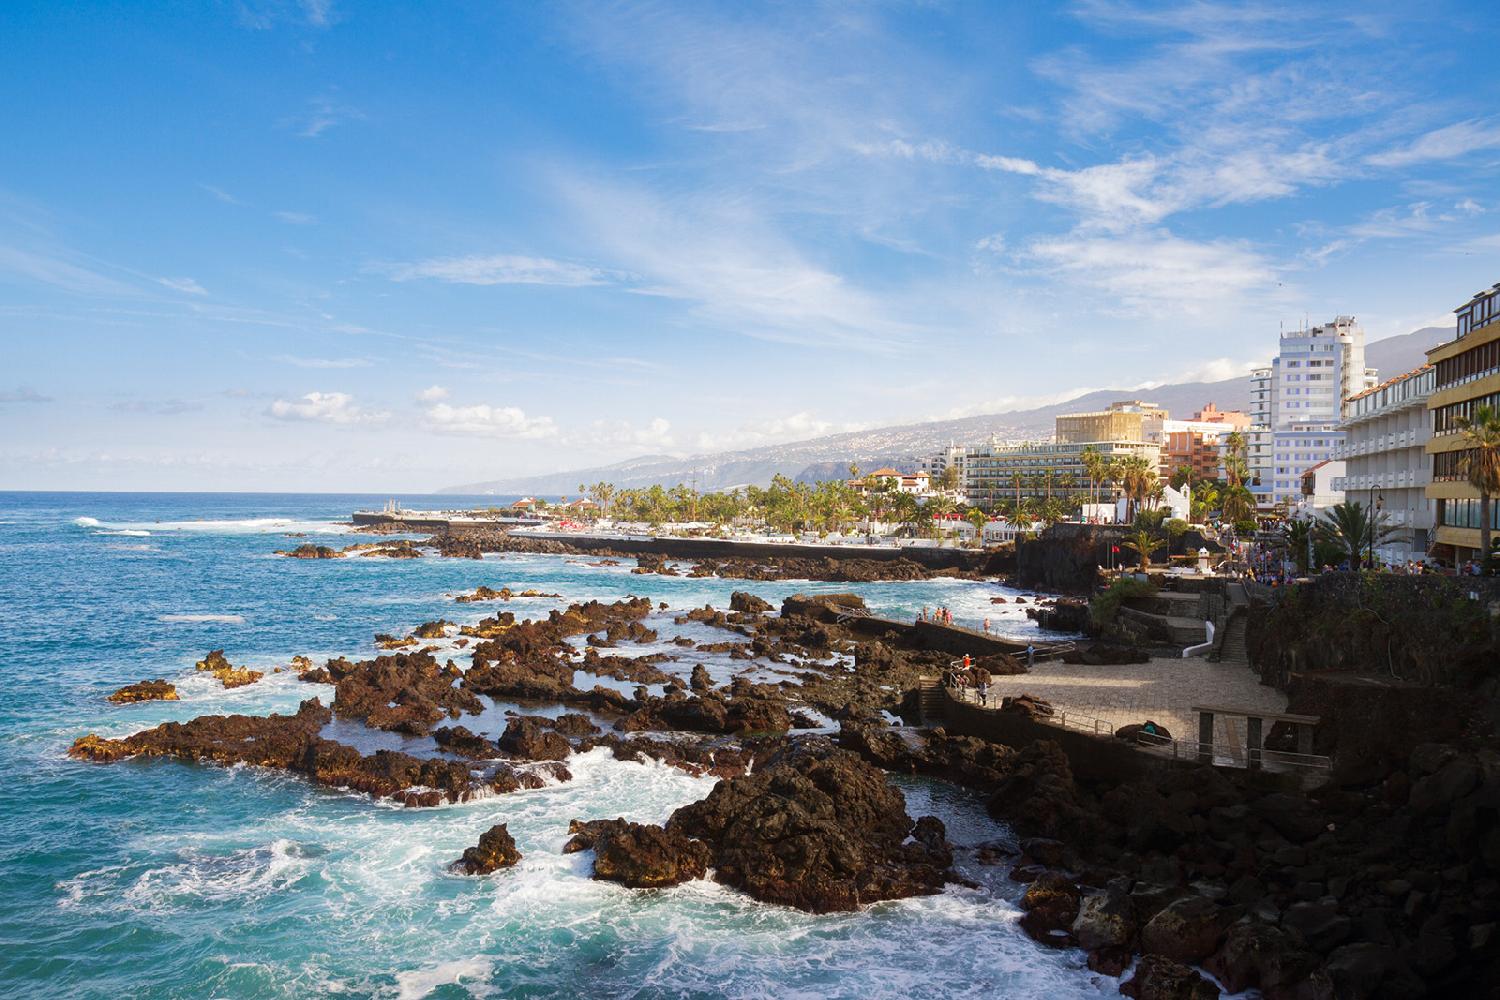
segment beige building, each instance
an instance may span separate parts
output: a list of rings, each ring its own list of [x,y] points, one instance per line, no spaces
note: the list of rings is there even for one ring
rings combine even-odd
[[[1155,404],[1138,401],[1113,402],[1104,410],[1060,415],[1055,418],[1055,439],[1058,444],[1122,441],[1160,443],[1163,423],[1168,417],[1167,411]]]
[[[1460,467],[1464,449],[1458,418],[1470,416],[1482,404],[1500,410],[1500,284],[1478,293],[1457,311],[1457,338],[1427,351],[1428,362],[1435,368],[1434,388],[1426,404],[1432,419],[1432,436],[1425,448],[1431,459],[1431,482],[1425,490],[1434,507],[1436,556],[1460,562],[1479,557],[1480,531],[1478,492],[1467,481]],[[1491,502],[1491,528],[1500,529],[1500,502]]]

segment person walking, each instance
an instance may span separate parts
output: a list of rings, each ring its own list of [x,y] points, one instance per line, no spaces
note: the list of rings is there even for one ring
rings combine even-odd
[[[1027,663],[1028,669],[1034,666],[1035,658],[1035,649],[1034,644],[1029,643],[1026,649]]]

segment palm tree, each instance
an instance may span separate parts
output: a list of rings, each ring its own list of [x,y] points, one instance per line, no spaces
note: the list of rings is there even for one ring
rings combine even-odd
[[[1137,554],[1140,568],[1145,569],[1149,566],[1152,554],[1167,544],[1167,540],[1155,537],[1147,530],[1143,528],[1137,528],[1122,545],[1126,548]]]
[[[1480,405],[1467,417],[1460,416],[1457,421],[1466,450],[1459,460],[1459,470],[1479,493],[1481,556],[1486,574],[1492,570],[1493,556],[1492,548],[1491,497],[1500,492],[1500,415],[1492,406]]]
[[[1254,514],[1253,496],[1245,486],[1237,484],[1230,487],[1223,493],[1222,500],[1221,514],[1223,519],[1233,524],[1250,519]]]
[[[980,508],[975,507],[969,509],[965,516],[969,523],[974,526],[976,543],[982,546],[983,542],[983,531],[985,526],[988,522],[988,517]]]
[[[1281,529],[1298,568],[1299,574],[1305,576],[1310,572],[1311,557],[1310,550],[1310,543],[1313,536],[1313,525],[1311,521],[1301,518],[1288,520]]]
[[[1383,513],[1377,510],[1373,516],[1358,501],[1347,501],[1329,508],[1323,520],[1318,522],[1315,528],[1321,538],[1347,552],[1351,568],[1357,570],[1362,567],[1364,554],[1391,540],[1399,534],[1399,530],[1388,524]]]
[[[1152,493],[1156,477],[1155,469],[1147,459],[1138,455],[1132,455],[1124,458],[1121,464],[1121,481],[1128,502],[1127,517],[1133,518],[1135,511]]]
[[[1090,444],[1085,446],[1080,453],[1080,459],[1086,475],[1089,481],[1091,501],[1097,503],[1098,488],[1104,477],[1107,463],[1102,454],[1095,445]]]
[[[1231,487],[1240,486],[1247,476],[1247,466],[1245,461],[1246,439],[1240,431],[1231,431],[1224,439],[1222,464],[1225,470],[1226,479]]]
[[[1196,478],[1196,471],[1190,464],[1180,464],[1173,471],[1169,480],[1171,486],[1175,489],[1180,490],[1185,486],[1191,487],[1194,483]]]

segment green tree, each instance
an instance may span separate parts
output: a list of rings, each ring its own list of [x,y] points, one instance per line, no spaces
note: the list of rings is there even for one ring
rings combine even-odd
[[[1143,570],[1149,567],[1152,555],[1167,544],[1166,540],[1153,535],[1147,530],[1143,528],[1138,528],[1123,542],[1123,547],[1135,553],[1138,559],[1138,564]]]
[[[1341,554],[1348,557],[1352,569],[1359,570],[1363,565],[1365,553],[1393,539],[1400,532],[1386,523],[1383,512],[1375,511],[1373,515],[1358,501],[1347,501],[1329,508],[1314,529],[1324,540],[1337,547]]]
[[[1459,470],[1479,493],[1480,537],[1481,556],[1486,574],[1493,571],[1494,565],[1491,512],[1492,499],[1500,490],[1500,414],[1491,406],[1483,405],[1475,408],[1471,415],[1459,418],[1458,424],[1466,451],[1459,460]]]
[[[1305,576],[1310,572],[1311,544],[1314,532],[1312,521],[1296,518],[1285,522],[1282,527],[1282,533],[1290,550],[1300,575]]]
[[[988,517],[983,511],[976,507],[971,507],[965,515],[966,519],[974,527],[976,544],[983,545],[983,529],[988,522]]]

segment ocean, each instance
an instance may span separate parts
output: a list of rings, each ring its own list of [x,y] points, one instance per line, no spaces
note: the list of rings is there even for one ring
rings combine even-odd
[[[65,749],[86,732],[112,737],[204,714],[291,711],[307,696],[330,701],[333,689],[272,671],[294,656],[369,658],[375,632],[402,633],[429,619],[474,622],[495,608],[453,603],[452,595],[485,584],[561,594],[505,606],[529,618],[574,601],[644,595],[671,607],[646,623],[677,635],[671,616],[747,589],[775,603],[795,591],[857,590],[875,611],[912,616],[923,606],[949,606],[960,621],[990,617],[1001,632],[1031,634],[1020,607],[989,604],[995,585],[955,580],[856,585],[637,576],[563,557],[289,560],[273,553],[302,543],[349,544],[343,521],[355,507],[380,506],[385,496],[0,493],[0,615],[6,647],[0,691],[0,765],[6,778],[0,837],[0,996],[97,998],[468,997],[1116,997],[1119,981],[1087,971],[1082,951],[1045,949],[1018,930],[1020,886],[960,854],[958,868],[980,888],[949,887],[942,895],[877,904],[858,913],[818,916],[761,904],[707,880],[645,893],[590,880],[590,854],[562,855],[569,820],[620,816],[650,823],[707,794],[714,782],[655,764],[616,762],[604,748],[569,759],[574,781],[458,805],[411,810],[312,785],[290,774],[154,760],[98,765],[68,760]],[[1011,837],[973,794],[936,780],[899,778],[911,815],[937,814],[959,847]],[[519,866],[482,879],[450,875],[446,866],[495,822],[505,822],[525,857]],[[236,663],[268,671],[261,683],[226,692],[192,665],[216,647]],[[176,684],[183,700],[115,707],[104,698],[122,684],[160,676]],[[431,753],[430,744],[335,722],[334,739]],[[403,497],[411,507],[448,506],[496,498]],[[468,726],[494,737],[503,704]],[[708,664],[723,679],[729,661]]]

